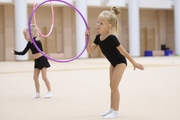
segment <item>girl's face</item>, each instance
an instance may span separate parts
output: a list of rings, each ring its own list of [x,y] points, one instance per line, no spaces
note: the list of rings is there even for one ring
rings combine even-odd
[[[31,41],[31,40],[30,36],[28,32],[23,32],[24,36],[24,37],[27,41]]]
[[[110,25],[108,25],[108,24],[104,17],[100,15],[97,20],[97,29],[100,34],[105,34],[109,33]]]

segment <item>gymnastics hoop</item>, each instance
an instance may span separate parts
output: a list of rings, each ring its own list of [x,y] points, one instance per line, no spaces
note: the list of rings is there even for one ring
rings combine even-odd
[[[37,29],[37,30],[41,36],[46,37],[48,37],[51,33],[53,29],[54,25],[54,10],[52,4],[52,3],[50,0],[52,14],[52,21],[50,30],[48,34],[46,35],[42,34],[42,33],[37,24],[36,17],[35,16],[35,12],[33,16],[35,25]],[[36,6],[35,7],[36,0],[34,0],[33,11],[34,9]]]
[[[41,51],[37,45],[36,44],[34,40],[31,31],[30,33],[31,29],[31,23],[33,16],[35,12],[39,7],[47,2],[56,1],[64,3],[71,7],[80,15],[83,20],[86,27],[86,29],[88,29],[88,25],[84,17],[78,9],[69,3],[62,0],[47,0],[37,5],[30,15],[30,17],[28,23],[28,29],[30,37],[33,43],[36,48],[42,55],[51,60],[56,62],[67,63],[65,62],[70,62],[80,57],[86,49],[87,45],[88,45],[89,37],[90,36],[86,36],[86,43],[83,50],[82,49],[82,53],[81,51],[80,54],[75,57],[71,59],[64,60],[60,60],[54,59],[47,55],[42,51]]]

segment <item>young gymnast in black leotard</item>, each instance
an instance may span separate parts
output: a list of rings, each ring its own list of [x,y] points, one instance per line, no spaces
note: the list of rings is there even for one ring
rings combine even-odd
[[[118,23],[117,16],[120,12],[120,10],[118,7],[114,6],[115,7],[112,7],[110,11],[104,11],[98,16],[97,23],[97,29],[100,34],[97,35],[93,43],[91,43],[89,42],[86,51],[90,54],[99,46],[101,50],[104,55],[108,60],[110,63],[110,67],[109,71],[110,75],[110,83],[111,93],[110,97],[111,97],[110,105],[110,109],[107,111],[99,115],[102,116],[106,119],[110,118],[114,118],[118,117],[119,104],[120,98],[120,94],[118,88],[120,82],[127,64],[126,58],[131,62],[135,70],[137,68],[141,70],[145,69],[144,68],[141,64],[135,62],[133,58],[130,55],[123,47],[120,43],[117,36]],[[86,30],[85,34],[86,38],[88,36],[90,36],[90,30]]]
[[[32,42],[32,41],[29,34],[28,29],[25,29],[23,32],[25,38],[28,42],[24,50],[20,52],[14,50],[10,51],[16,55],[22,55],[26,54],[29,49],[30,49],[33,55],[34,61],[34,81],[36,90],[36,94],[30,98],[39,98],[40,96],[40,87],[39,80],[38,80],[40,72],[41,72],[42,76],[42,78],[44,81],[46,85],[48,92],[45,97],[48,98],[50,98],[52,95],[50,83],[47,77],[47,68],[51,66],[50,65],[46,57],[45,57],[37,50]],[[36,44],[39,48],[42,52],[43,50],[43,48],[37,31],[35,25],[31,24],[31,32],[34,40]]]

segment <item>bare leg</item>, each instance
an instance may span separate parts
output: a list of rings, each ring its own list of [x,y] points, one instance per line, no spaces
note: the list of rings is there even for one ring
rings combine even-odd
[[[52,95],[50,83],[47,77],[47,68],[43,68],[41,71],[42,75],[42,79],[43,79],[46,85],[48,92],[46,96],[44,97],[49,98],[52,96]]]
[[[42,79],[43,79],[46,85],[48,91],[51,91],[50,83],[47,77],[47,68],[43,68],[41,71],[42,75]]]
[[[120,98],[120,96],[118,88],[121,78],[126,67],[126,65],[124,64],[120,64],[118,65],[114,68],[111,64],[109,69],[110,85],[111,90],[110,99],[110,109],[107,111],[99,115],[102,116],[106,116],[104,117],[105,119],[107,115],[107,119],[108,118],[114,118],[110,115],[110,117],[108,115],[110,114],[114,111],[112,110],[118,111],[119,104]]]
[[[120,100],[120,93],[118,89],[119,85],[120,82],[123,74],[126,67],[126,65],[124,64],[117,64],[115,68],[112,66],[110,66],[110,80],[111,96],[111,105],[110,103],[111,108],[109,114],[108,114],[104,117],[105,119],[114,118],[118,117],[118,113]]]
[[[40,96],[40,88],[39,79],[38,81],[40,70],[35,68],[34,71],[34,77],[33,75],[35,85],[36,93],[35,95],[30,98],[39,98]]]
[[[40,93],[40,88],[39,79],[38,81],[40,70],[35,68],[34,71],[34,77],[33,75],[35,85],[36,93]]]
[[[112,82],[112,77],[114,69],[114,68],[111,64],[110,66],[109,72],[110,82],[110,87]],[[112,100],[113,102],[113,97],[111,93],[110,96],[110,108],[114,109],[113,108],[113,103]]]
[[[120,93],[118,89],[119,85],[120,82],[123,75],[124,71],[126,67],[126,65],[124,64],[118,64],[114,69],[112,75],[110,86],[111,90],[111,94],[112,98],[111,97],[112,102],[111,100],[113,110],[114,110],[118,111],[119,109],[120,95]]]

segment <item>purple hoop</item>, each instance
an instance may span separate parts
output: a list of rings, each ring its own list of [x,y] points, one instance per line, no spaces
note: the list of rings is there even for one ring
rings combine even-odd
[[[36,44],[34,40],[31,32],[30,31],[31,31],[31,27],[30,27],[33,16],[35,12],[39,7],[47,2],[56,1],[64,3],[71,7],[80,15],[84,22],[86,27],[86,29],[88,29],[88,25],[84,17],[77,8],[72,5],[69,3],[62,0],[47,0],[37,5],[33,10],[30,16],[28,23],[28,31],[29,31],[30,37],[33,43],[36,48],[42,55],[51,60],[57,62],[61,62],[63,63],[70,62],[80,57],[86,49],[87,45],[88,45],[89,37],[88,35],[86,38],[86,43],[84,47],[84,48],[80,54],[75,57],[71,59],[64,60],[60,60],[54,59],[45,54],[44,52],[40,50],[38,46]]]

